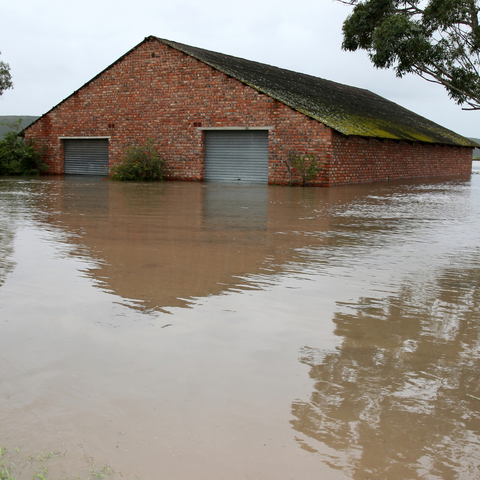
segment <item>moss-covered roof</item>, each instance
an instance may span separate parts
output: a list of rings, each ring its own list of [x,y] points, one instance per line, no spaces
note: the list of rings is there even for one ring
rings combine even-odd
[[[300,112],[322,123],[343,134],[389,139],[463,146],[477,146],[473,141],[457,134],[382,97],[367,90],[346,85],[304,74],[195,47],[155,37],[147,37],[147,40],[156,40],[188,55],[222,72]]]

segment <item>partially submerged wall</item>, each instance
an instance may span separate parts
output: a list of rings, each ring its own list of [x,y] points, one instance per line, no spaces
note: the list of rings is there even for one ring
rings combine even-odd
[[[328,185],[337,185],[427,177],[454,176],[464,176],[471,174],[472,164],[472,148],[418,143],[411,143],[403,141],[383,140],[373,138],[349,137],[334,132],[331,161],[328,174]]]

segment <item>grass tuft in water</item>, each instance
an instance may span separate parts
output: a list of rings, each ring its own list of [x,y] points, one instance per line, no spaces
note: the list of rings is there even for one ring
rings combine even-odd
[[[49,468],[58,469],[58,462],[61,456],[65,457],[67,452],[55,452],[51,451],[47,453],[42,452],[38,454],[28,455],[22,455],[20,450],[17,446],[12,450],[8,449],[6,445],[0,448],[0,480],[16,480],[32,475],[32,480],[64,480],[75,478],[78,480],[93,480],[97,479],[101,480],[118,478],[117,473],[112,468],[106,465],[99,469],[94,463],[90,470],[80,474],[72,473],[68,474],[64,471],[59,477],[57,473],[49,472]],[[54,464],[49,463],[52,459],[57,459]]]

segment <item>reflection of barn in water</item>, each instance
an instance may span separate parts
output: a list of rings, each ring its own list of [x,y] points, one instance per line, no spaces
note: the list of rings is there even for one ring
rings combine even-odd
[[[121,297],[139,299],[151,308],[184,305],[192,298],[217,294],[234,287],[254,288],[255,276],[280,274],[291,266],[312,261],[309,252],[323,246],[333,248],[369,242],[378,230],[403,231],[407,221],[409,228],[416,228],[410,213],[405,211],[405,220],[384,222],[381,216],[376,219],[365,219],[359,225],[357,216],[349,217],[347,207],[351,204],[368,212],[382,208],[391,192],[389,184],[348,186],[331,189],[300,189],[247,185],[242,186],[173,182],[154,184],[104,182],[90,178],[66,177],[49,183],[50,188],[57,190],[58,195],[41,197],[53,203],[46,208],[53,212],[51,218],[63,228],[79,235],[71,240],[83,246],[79,251],[100,259],[99,269],[89,272]],[[419,180],[413,180],[404,186],[405,193]],[[396,199],[402,190],[400,184],[396,190]]]
[[[213,236],[218,232],[223,235],[229,231],[237,234],[240,241],[248,243],[253,242],[265,243],[266,238],[268,209],[268,188],[264,186],[256,186],[234,187],[230,185],[216,185],[212,184],[203,190],[203,230]]]
[[[185,299],[216,294],[243,283],[242,276],[278,271],[277,265],[285,262],[295,246],[303,246],[304,240],[300,234],[291,235],[284,232],[290,231],[292,222],[298,222],[295,212],[285,207],[294,195],[298,200],[314,191],[256,186],[231,186],[182,183],[144,184],[114,183],[72,177],[67,181],[60,180],[51,184],[65,189],[51,209],[56,211],[52,219],[69,231],[79,234],[72,238],[84,247],[79,250],[102,260],[99,269],[89,272],[120,296],[144,301],[149,308],[186,305]],[[317,230],[325,230],[324,220],[315,220]]]

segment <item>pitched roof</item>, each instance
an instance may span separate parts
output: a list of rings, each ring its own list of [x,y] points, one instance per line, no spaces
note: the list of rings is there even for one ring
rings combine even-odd
[[[280,68],[167,40],[153,36],[149,36],[122,56],[27,127],[20,134],[67,100],[119,62],[147,41],[157,41],[184,53],[241,82],[320,122],[345,135],[351,135],[459,146],[468,146],[479,147],[480,145],[472,140],[459,135],[384,98],[367,90]]]
[[[472,140],[461,136],[376,94],[364,89],[354,87],[272,66],[155,37],[147,37],[147,40],[156,40],[188,55],[222,72],[300,112],[322,123],[343,134],[389,139],[463,146],[476,146]]]

